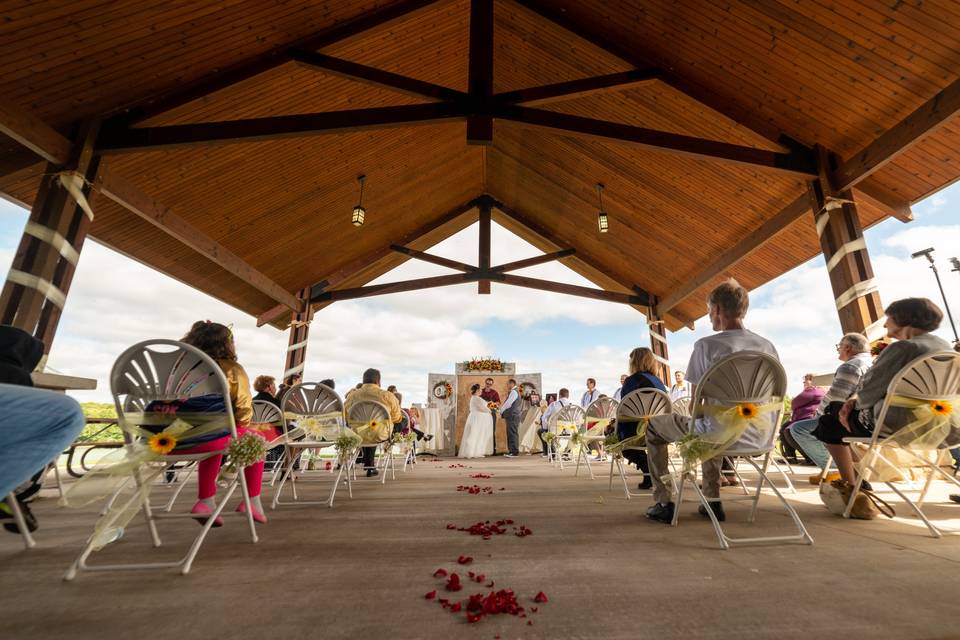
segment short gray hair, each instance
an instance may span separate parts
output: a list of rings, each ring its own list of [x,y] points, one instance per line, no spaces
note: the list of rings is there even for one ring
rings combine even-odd
[[[846,344],[857,353],[862,353],[868,351],[869,345],[867,338],[863,334],[855,332],[845,334],[840,341]]]

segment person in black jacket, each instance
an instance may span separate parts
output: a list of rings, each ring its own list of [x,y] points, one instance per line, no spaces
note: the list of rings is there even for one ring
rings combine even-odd
[[[28,333],[12,326],[0,325],[0,497],[8,496],[17,486],[56,457],[68,446],[84,427],[85,421],[81,408],[75,400],[63,394],[33,388],[31,374],[43,356],[44,344]],[[36,530],[36,520],[26,503],[18,496],[18,501],[29,529]],[[12,510],[6,500],[0,504],[0,519],[13,518]],[[9,532],[20,533],[16,523],[5,523],[4,528]]]

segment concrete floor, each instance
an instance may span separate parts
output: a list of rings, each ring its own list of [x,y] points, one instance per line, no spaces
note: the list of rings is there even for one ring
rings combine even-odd
[[[740,547],[721,552],[709,522],[697,516],[695,503],[684,503],[678,529],[645,520],[647,497],[625,501],[622,492],[608,492],[606,476],[591,480],[549,466],[538,457],[465,461],[466,468],[450,468],[456,461],[424,462],[386,485],[360,478],[351,501],[345,494],[335,507],[295,506],[269,512],[258,545],[249,544],[243,521],[232,519],[211,534],[188,577],[169,571],[82,574],[71,584],[60,579],[94,524],[95,511],[58,509],[55,499],[42,499],[33,507],[41,523],[36,549],[25,552],[15,536],[0,531],[0,639],[208,638],[240,633],[243,638],[548,638],[950,638],[960,637],[956,571],[960,570],[960,538],[934,539],[901,507],[896,520],[845,521],[826,512],[809,483],[791,498],[817,544]],[[473,625],[422,596],[443,584],[431,575],[439,568],[481,571],[500,588],[514,589],[522,606],[536,606],[531,597],[542,589],[550,599],[526,620],[506,615],[490,616]],[[746,505],[727,504],[730,535],[791,534],[792,522],[769,495],[754,526],[745,523]],[[487,541],[445,527],[508,518],[533,530],[530,536],[501,535]],[[134,525],[123,540],[103,550],[101,561],[132,559],[150,551],[143,525]],[[187,541],[197,528],[192,521],[161,522],[165,546]],[[960,528],[960,505],[936,501],[928,514]],[[459,483],[494,487],[494,495],[470,495],[455,490]],[[326,481],[305,490],[311,498],[327,494]],[[944,483],[934,489],[933,500],[944,499],[949,487]],[[460,554],[474,557],[471,567],[456,567]],[[470,473],[494,473],[493,479],[470,479]],[[481,590],[467,583],[459,598]],[[172,548],[152,553],[173,558]],[[738,489],[723,489],[724,496],[738,496]]]

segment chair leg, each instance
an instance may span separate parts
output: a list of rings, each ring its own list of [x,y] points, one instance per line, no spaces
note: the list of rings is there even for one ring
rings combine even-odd
[[[154,547],[161,547],[161,542],[149,500],[143,500],[143,511],[145,518],[151,537]],[[137,487],[137,492],[144,491],[144,482],[140,473],[140,469],[136,469],[133,473]]]
[[[13,513],[14,519],[18,527],[26,549],[34,548],[36,544],[28,528],[18,501],[13,490],[7,495],[7,502]]]
[[[619,474],[622,481],[623,486],[626,499],[629,500],[631,499],[631,493],[629,489],[626,477],[625,470],[622,458],[617,458],[617,465]]]
[[[608,491],[612,491],[612,487],[614,474],[614,464],[615,456],[611,454],[610,459],[610,465],[608,487]]]
[[[822,484],[824,480],[829,472],[830,466],[833,460],[831,455],[828,452],[828,457],[826,462],[821,470],[821,472],[818,480],[818,484]]]
[[[753,498],[750,512],[747,521],[753,523],[755,520],[758,509],[759,501],[761,495],[764,482],[767,477],[766,474],[773,456],[768,452],[764,457],[762,470],[760,470],[756,491]],[[756,464],[751,458],[750,462],[756,466]],[[773,459],[774,465],[776,465],[776,461]]]
[[[783,476],[786,482],[788,488],[791,494],[796,494],[797,491],[790,478],[786,472],[782,469],[776,459],[771,456],[771,461],[774,465],[779,473]],[[790,468],[789,463],[787,463],[788,468]],[[791,471],[792,474],[792,468]]]

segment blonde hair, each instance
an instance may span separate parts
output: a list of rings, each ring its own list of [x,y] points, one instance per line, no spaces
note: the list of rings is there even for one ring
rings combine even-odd
[[[708,297],[708,304],[717,306],[724,317],[739,319],[745,317],[749,304],[749,298],[747,290],[739,284],[737,280],[730,278],[713,289]]]
[[[644,347],[640,347],[632,350],[629,356],[629,370],[631,375],[640,372],[655,374],[656,364],[656,359],[651,349]]]

